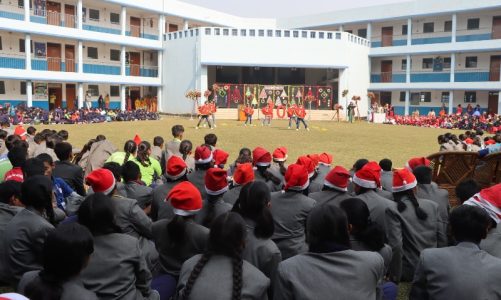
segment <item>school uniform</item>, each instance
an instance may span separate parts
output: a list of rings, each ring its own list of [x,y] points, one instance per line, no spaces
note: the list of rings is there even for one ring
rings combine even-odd
[[[83,169],[79,166],[68,161],[55,161],[55,167],[53,171],[53,176],[56,177],[61,178],[76,192],[81,196],[85,196],[86,192],[84,186]]]
[[[381,181],[382,189],[391,193],[392,193],[393,177],[393,171],[381,171]]]
[[[59,161],[59,160],[53,149],[47,147],[45,141],[42,141],[33,151],[33,157],[35,157],[43,153],[50,155],[54,162]]]
[[[323,185],[324,181],[324,180],[327,175],[331,170],[332,169],[330,165],[326,165],[321,163],[318,165],[317,172],[317,176],[315,179],[316,181],[322,185]]]
[[[135,199],[140,207],[143,208],[147,207],[147,206],[151,205],[152,199],[152,195],[153,189],[140,183],[133,181],[132,181],[125,184],[126,197],[131,199]]]
[[[271,194],[271,210],[275,225],[275,231],[272,238],[280,250],[282,255],[282,259],[286,259],[295,255],[306,252],[308,248],[305,239],[305,234],[306,220],[309,213],[316,204],[315,200],[308,197],[299,192],[285,191],[287,192],[275,192]]]
[[[204,221],[209,211],[211,204],[213,207],[213,220],[218,216],[231,210],[233,206],[223,201],[223,194],[218,197],[219,198],[212,201],[212,205],[208,200],[204,200],[202,208],[196,215],[195,218],[195,222],[198,224],[206,226],[202,224]]]
[[[161,148],[157,146],[153,146],[151,150],[151,157],[155,159],[160,162],[162,157],[162,148]]]
[[[151,230],[152,222],[144,212],[139,206],[136,200],[124,197],[117,195],[113,195],[111,198],[113,201],[115,208],[115,221],[117,225],[122,231],[122,232],[138,238],[141,236],[148,238],[152,238]]]
[[[100,300],[116,299],[127,300],[138,300],[145,299],[154,300],[159,299],[158,293],[150,288],[152,276],[148,268],[144,257],[141,252],[138,239],[126,234],[114,233],[104,235],[94,236],[94,251],[91,256],[88,264],[81,274],[81,278],[86,288],[96,293]]]
[[[66,281],[62,285],[62,292],[60,300],[98,300],[97,295],[93,292],[85,288],[79,276]],[[38,280],[40,271],[32,271],[25,273],[22,277],[18,287],[18,292],[21,294],[25,294],[27,286],[35,280]]]
[[[281,183],[284,182],[284,175],[281,173],[280,168],[277,164],[273,164],[268,168],[268,172],[269,172],[281,182]],[[288,166],[284,166],[286,170],[287,167]]]
[[[353,197],[346,192],[343,192],[329,188],[326,189],[319,192],[318,192],[311,193],[307,196],[317,201],[317,205],[320,205],[326,203],[332,204],[338,207],[340,203],[344,200]]]
[[[228,191],[223,195],[223,201],[233,206],[237,200],[239,196],[240,192],[243,187],[244,186],[238,185],[236,185]]]
[[[380,254],[383,259],[384,263],[384,266],[385,274],[388,269],[390,265],[392,258],[392,251],[391,247],[387,244],[384,245],[381,249],[377,251],[373,251],[369,249],[367,245],[361,241],[357,239],[352,235],[350,235],[350,239],[351,249],[357,251],[369,251],[374,252]]]
[[[158,186],[153,189],[152,194],[151,218],[155,221],[163,219],[172,219],[174,216],[173,208],[169,203],[165,201],[168,194],[173,187],[183,181],[168,181],[163,184]]]
[[[165,145],[165,150],[169,152],[173,155],[175,155],[181,157],[182,157],[182,155],[179,151],[180,143],[181,145],[181,140],[176,138],[172,140],[167,142]]]
[[[233,273],[232,258],[220,255],[215,255],[210,257],[209,261],[205,265],[194,284],[188,300],[204,300],[209,299],[230,300],[232,296],[233,278]],[[244,260],[242,267],[242,280],[241,299],[252,300],[268,300],[267,291],[270,284],[270,281],[264,274],[251,264]],[[182,267],[177,289],[178,295],[182,295],[183,290],[192,271],[202,255],[196,255],[185,262]]]
[[[466,242],[462,242],[455,246],[437,249],[426,249],[422,252],[417,266],[409,299],[413,300],[430,299],[452,299],[459,300],[482,299],[501,299],[501,260],[480,249],[477,244]]]
[[[318,175],[316,173],[315,177],[311,178],[310,179],[310,183],[308,187],[308,191],[309,193],[313,193],[322,191],[323,187],[323,179],[322,182],[318,182],[317,179]]]
[[[256,171],[255,169],[254,174],[255,181],[260,181],[265,182],[270,189],[271,193],[272,192],[280,191],[282,187],[282,182],[281,182],[277,184],[272,181],[273,180],[268,180],[264,177],[261,174],[257,169]],[[272,173],[269,174],[273,175]],[[278,177],[277,180],[278,182]]]
[[[418,182],[416,196],[417,198],[426,199],[430,200],[438,204],[439,213],[443,222],[445,233],[447,230],[449,215],[450,206],[449,201],[449,194],[447,190],[439,188],[436,184],[419,184]]]
[[[376,299],[377,287],[384,275],[384,264],[383,259],[378,253],[363,251],[348,250],[326,253],[314,253],[310,252],[293,257],[280,263],[277,272],[277,277],[274,283],[274,300],[291,299],[301,300],[318,299],[342,299],[359,300]]]
[[[202,199],[205,199],[207,195],[206,196],[205,183],[205,176],[206,170],[196,170],[187,175],[189,181],[198,188],[202,196]]]
[[[4,261],[3,256],[4,251],[5,247],[4,236],[7,225],[13,218],[13,217],[24,208],[9,205],[4,203],[0,203],[0,248],[2,255],[0,255],[0,282],[7,282],[8,278],[9,268],[8,261]]]
[[[389,200],[393,200],[393,193],[382,189],[381,188],[377,188],[376,190],[375,188],[376,193],[381,196]]]
[[[440,146],[439,152],[440,150],[440,152],[449,151],[455,151],[454,145],[451,144],[447,142],[448,143],[442,143]]]
[[[493,256],[498,257],[496,258],[501,258],[501,224],[498,224],[496,228],[491,229],[488,233],[486,238],[482,240],[480,244],[480,248],[488,253]]]

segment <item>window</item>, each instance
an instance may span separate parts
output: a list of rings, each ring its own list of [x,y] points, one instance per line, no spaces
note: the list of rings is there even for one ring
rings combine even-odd
[[[276,30],[275,33],[276,38],[277,37],[281,37],[282,35],[282,34],[281,30]]]
[[[23,39],[19,39],[19,52],[25,53],[25,40]],[[31,40],[31,45],[30,49],[31,51],[29,52],[33,53],[33,40]]]
[[[465,67],[468,68],[477,68],[477,58],[476,56],[474,57],[466,57]]]
[[[290,38],[290,31],[286,30],[288,31],[284,31],[284,36],[288,38],[289,36]]]
[[[319,34],[319,38],[322,39],[324,39],[325,34],[323,33],[325,32],[320,32]]]
[[[112,97],[116,97],[120,96],[119,86],[110,86],[110,96]]]
[[[367,29],[363,28],[365,29],[358,29],[357,35],[360,37],[365,38],[367,38]]]
[[[408,25],[402,25],[402,35],[407,35],[408,33]]]
[[[328,33],[327,34],[327,39],[332,39],[333,38],[333,34],[330,32]]]
[[[241,29],[240,34],[242,36],[246,36],[246,32],[247,34],[246,29]]]
[[[452,32],[452,21],[445,21],[444,26],[444,32]]]
[[[98,59],[98,49],[95,47],[87,47],[87,57],[91,59]]]
[[[448,92],[442,92],[441,97],[441,103],[448,103],[450,98],[448,97],[450,97],[450,93]]]
[[[256,36],[255,35],[255,31],[256,30],[252,29],[249,31],[249,35],[252,37]]]
[[[120,61],[121,51],[119,50],[114,49],[110,49],[110,60],[113,61]]]
[[[229,29],[223,29],[223,34],[224,36],[228,36],[229,34]]]
[[[303,38],[307,38],[307,32],[306,31],[302,31],[301,33],[301,37]]]
[[[426,33],[433,33],[434,31],[434,23],[432,22],[428,22],[430,23],[424,23],[423,26],[423,32]]]
[[[399,101],[401,102],[405,102],[406,92],[400,92],[400,94]]]
[[[316,32],[310,32],[310,36],[311,38],[315,38],[316,36]]]
[[[273,30],[267,30],[267,36],[269,37],[273,37]]]
[[[82,18],[83,22],[86,22],[87,9],[84,7],[82,7]]]
[[[470,30],[475,30],[479,29],[480,25],[480,20],[479,18],[476,18],[472,19],[468,19],[467,24],[467,29]]]
[[[422,68],[425,69],[429,69],[433,68],[433,58],[423,58],[422,63]]]
[[[410,96],[410,105],[417,106],[420,104],[421,97],[421,93],[411,93]]]
[[[467,103],[476,103],[476,92],[465,92],[464,98],[464,102]]]
[[[5,83],[4,81],[0,81],[0,94],[5,94]]]
[[[450,69],[451,67],[451,58],[449,57],[445,57],[443,60],[443,68],[446,69]]]
[[[216,28],[214,29],[215,35],[219,36],[220,34],[220,28]]]
[[[294,38],[298,38],[299,36],[299,32],[297,31],[293,31],[293,36]]]
[[[211,28],[206,28],[205,31],[205,35],[210,35],[211,33]]]
[[[401,68],[401,70],[405,71],[407,68],[407,59],[402,59]]]
[[[24,0],[18,0],[18,7],[20,8],[24,8]],[[30,3],[30,8],[32,8],[32,2],[31,0],[29,1]],[[2,2],[1,0],[0,2]]]
[[[110,13],[110,23],[115,24],[120,24],[120,14],[116,13]]]
[[[20,94],[22,95],[26,95],[26,82],[22,81],[20,83]]]
[[[3,50],[2,41],[1,35],[0,37],[0,50]]]
[[[264,37],[264,30],[260,29],[259,31],[258,29],[258,36],[260,37]]]
[[[88,91],[90,92],[91,96],[95,96],[95,97],[99,96],[99,86],[97,85],[88,85]]]
[[[420,102],[431,102],[431,92],[421,92],[420,95]]]
[[[232,36],[237,36],[238,34],[238,29],[232,29]]]
[[[98,21],[99,21],[100,17],[100,13],[99,10],[93,9],[89,9],[89,20]]]

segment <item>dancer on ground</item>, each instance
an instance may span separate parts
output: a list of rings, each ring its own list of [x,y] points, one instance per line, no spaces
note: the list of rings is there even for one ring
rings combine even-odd
[[[304,119],[305,119],[306,115],[306,111],[303,105],[301,104],[300,104],[295,111],[296,113],[297,118],[296,123],[296,129],[298,132],[300,125],[300,123],[303,123],[304,126],[307,131],[309,131],[310,130],[307,125],[307,124]]]

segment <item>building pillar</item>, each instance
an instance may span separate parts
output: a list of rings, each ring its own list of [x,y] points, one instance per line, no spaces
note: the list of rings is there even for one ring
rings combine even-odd
[[[163,91],[163,87],[162,85],[157,87],[157,112],[163,112],[163,106],[162,99]]]
[[[82,108],[83,107],[84,99],[84,90],[83,83],[78,83],[78,108]]]
[[[23,1],[24,9],[24,21],[29,22],[30,22],[30,0],[25,0]]]
[[[454,104],[454,93],[453,91],[449,91],[449,97],[448,110],[448,114],[451,115],[453,114]]]
[[[497,114],[500,115],[501,115],[501,89],[498,93],[498,109]]]
[[[78,0],[77,3],[77,28],[81,30],[83,29],[83,5],[82,0]]]
[[[29,71],[30,69],[31,71],[31,38],[30,34],[25,34],[25,69]]]
[[[183,22],[183,30],[188,30],[189,28],[189,23],[187,19],[184,19]]]
[[[126,86],[122,84],[121,86],[120,84],[120,108],[122,111],[126,110]]]
[[[341,25],[339,25],[339,30],[337,31],[344,32],[344,27],[341,23]]]
[[[404,115],[407,116],[409,115],[410,105],[410,91],[408,90],[406,91],[405,92],[405,98],[404,111]]]
[[[406,57],[406,83],[410,83],[411,81],[411,57],[412,56],[408,55]]]
[[[121,54],[120,58],[121,68],[120,67],[121,72],[121,76],[126,76],[126,48],[125,46],[121,46]]]
[[[366,39],[370,41],[371,41],[372,37],[372,23],[367,23],[367,34]]]
[[[165,17],[162,13],[160,16],[159,14],[158,24],[158,28],[159,40],[162,41],[163,41],[163,37],[165,33]]]
[[[411,46],[412,44],[412,20],[413,19],[409,18],[407,20],[407,46]]]
[[[338,90],[338,104],[342,105],[344,107],[345,117],[347,113],[347,107],[349,103],[349,95],[347,95],[343,97],[343,91],[348,89],[347,78],[348,73],[347,69],[339,69]]]
[[[208,66],[206,65],[201,65],[200,68],[200,90],[202,94],[202,96],[207,89],[208,91]],[[200,98],[203,99],[203,97]]]
[[[121,9],[120,21],[121,27],[121,35],[124,36],[126,35],[127,17],[126,11],[126,7],[124,6],[122,6]]]
[[[452,29],[451,42],[454,43],[456,42],[457,26],[457,14],[453,14],[452,17]]]
[[[27,107],[32,107],[33,105],[33,96],[32,81],[26,81],[26,87],[27,103]]]
[[[158,63],[157,64],[157,69],[158,75],[156,76],[162,80],[163,76],[163,50],[159,50],[158,52],[157,59]]]
[[[452,53],[451,55],[451,59],[450,76],[450,82],[455,82],[455,78],[456,60],[456,53]]]
[[[78,41],[78,51],[77,55],[78,55],[77,65],[77,69],[78,73],[82,74],[83,72],[83,43],[82,41]]]

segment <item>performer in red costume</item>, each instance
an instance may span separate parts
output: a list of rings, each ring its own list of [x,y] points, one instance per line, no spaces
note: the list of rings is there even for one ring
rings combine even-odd
[[[211,115],[211,108],[208,104],[206,101],[203,105],[198,108],[199,112],[199,120],[196,128],[197,130],[204,119],[208,124],[209,128],[212,129],[212,128],[211,124],[209,120],[209,116]]]
[[[301,121],[308,132],[310,130],[307,125],[305,121],[306,111],[303,105],[299,105],[295,111],[297,118],[296,125],[296,129],[298,132],[300,125]]]
[[[251,105],[247,104],[246,105],[244,109],[244,111],[246,118],[246,122],[245,120],[244,126],[247,126],[248,121],[251,126],[252,124],[252,117],[254,113],[254,110]]]

